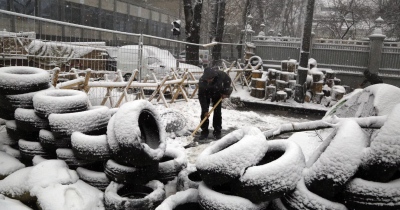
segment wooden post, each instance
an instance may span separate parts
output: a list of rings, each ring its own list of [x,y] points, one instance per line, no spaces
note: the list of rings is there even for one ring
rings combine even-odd
[[[57,86],[58,79],[60,71],[60,68],[56,67],[58,68],[54,68],[53,71],[52,85],[55,87]]]
[[[90,79],[91,74],[91,70],[90,68],[86,70],[85,79],[83,84],[83,88],[86,93],[88,93],[90,88],[89,86],[88,88],[88,84]]]

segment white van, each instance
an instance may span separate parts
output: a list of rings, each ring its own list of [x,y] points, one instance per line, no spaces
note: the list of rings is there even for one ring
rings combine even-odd
[[[150,46],[143,46],[141,78],[143,79],[147,74],[151,76],[151,72],[154,72],[157,78],[157,79],[161,79],[170,74],[171,68],[176,70],[178,62],[175,58],[169,51],[160,49],[156,47]],[[139,69],[139,45],[128,45],[120,47],[119,46],[116,58],[117,62],[117,69],[120,69],[123,74],[132,73],[134,69]],[[192,72],[200,73],[202,74],[203,70],[197,66],[181,63],[179,63],[179,69],[187,69]]]

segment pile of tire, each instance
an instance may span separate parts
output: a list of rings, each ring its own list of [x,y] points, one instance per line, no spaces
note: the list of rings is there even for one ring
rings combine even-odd
[[[49,129],[49,123],[47,119],[42,119],[36,115],[33,104],[33,98],[35,94],[52,89],[54,89],[50,83],[50,74],[46,71],[42,69],[30,67],[15,67],[6,67],[0,68],[0,118],[7,120],[6,123],[6,128],[7,134],[11,141],[9,143],[6,149],[8,154],[20,160],[26,165],[31,165],[32,158],[36,155],[41,155],[45,157],[54,157],[54,153],[45,150],[41,145],[39,139],[39,133],[41,129]]]
[[[202,180],[198,188],[199,194],[198,202],[202,209],[266,209],[271,201],[293,191],[296,187],[297,182],[301,179],[303,170],[305,166],[305,159],[300,147],[296,144],[290,141],[278,140],[266,141],[264,136],[261,131],[257,128],[250,127],[237,130],[227,135],[207,148],[199,155],[196,163],[196,167]]]
[[[107,145],[110,149],[110,159],[106,161],[104,173],[112,181],[105,191],[105,205],[107,209],[155,209],[165,198],[164,184],[175,178],[182,169],[186,167],[187,161],[184,151],[173,148],[166,148],[166,134],[165,127],[159,113],[151,103],[145,100],[137,100],[123,104],[115,114],[111,118],[108,124],[107,131]]]

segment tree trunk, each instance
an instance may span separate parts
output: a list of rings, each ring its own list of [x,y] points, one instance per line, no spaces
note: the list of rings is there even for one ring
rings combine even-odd
[[[186,22],[185,28],[185,32],[187,37],[187,41],[191,43],[196,43],[197,45],[200,41],[200,31],[202,11],[202,4],[204,4],[200,1],[195,2],[193,8],[191,0],[183,0],[184,4],[185,24]],[[190,44],[186,45],[186,63],[192,64],[197,66],[198,64],[199,66],[199,46],[195,45],[188,45]]]
[[[243,29],[244,28],[246,27],[246,19],[247,15],[250,11],[251,6],[250,5],[250,0],[246,0],[245,4],[245,8],[242,14],[242,21],[244,25]],[[244,37],[244,33],[241,33],[240,35],[239,44],[241,44],[237,46],[238,55],[238,59],[241,59],[243,56],[243,51],[242,53],[243,47],[243,45],[242,45]]]
[[[218,4],[218,16],[216,30],[215,39],[213,39],[217,42],[222,42],[223,38],[224,27],[225,17],[225,7],[226,3],[225,0],[219,0]],[[221,56],[222,46],[220,45],[214,45],[212,49],[212,66],[217,66],[222,65]]]

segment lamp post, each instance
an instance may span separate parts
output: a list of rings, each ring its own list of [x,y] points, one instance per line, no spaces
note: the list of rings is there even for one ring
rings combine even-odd
[[[299,103],[304,103],[304,98],[306,89],[305,86],[308,71],[307,67],[308,65],[308,61],[310,53],[311,45],[312,27],[314,8],[315,4],[315,0],[308,0],[307,4],[307,8],[305,21],[303,33],[302,44],[300,55],[300,62],[298,71],[297,82],[295,89],[295,101]]]

